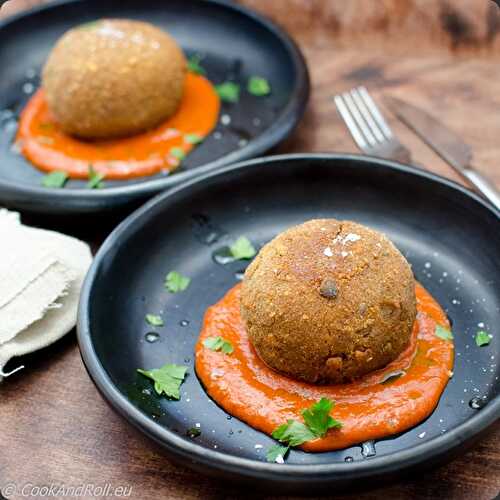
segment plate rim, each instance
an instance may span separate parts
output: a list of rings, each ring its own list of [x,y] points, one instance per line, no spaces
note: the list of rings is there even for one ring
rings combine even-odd
[[[310,97],[310,76],[306,60],[299,46],[285,29],[270,19],[256,11],[227,0],[188,0],[195,3],[207,3],[234,11],[247,17],[273,34],[280,42],[290,57],[296,76],[295,85],[291,93],[287,104],[276,121],[268,129],[243,147],[213,161],[185,171],[178,172],[160,179],[149,179],[137,184],[110,187],[103,190],[92,190],[81,188],[64,190],[48,189],[41,186],[21,185],[13,181],[0,179],[0,196],[7,197],[10,203],[13,199],[33,204],[33,197],[36,197],[36,205],[42,207],[40,211],[54,211],[50,206],[63,207],[70,213],[83,211],[86,205],[93,205],[99,202],[114,200],[113,207],[124,204],[135,199],[142,199],[157,193],[161,190],[171,188],[189,180],[220,168],[258,156],[279,144],[292,133],[299,123],[304,113]],[[0,32],[10,24],[40,12],[55,10],[61,6],[82,3],[90,3],[95,0],[54,0],[53,2],[29,8],[0,20]],[[102,205],[96,208],[104,209]],[[90,206],[89,211],[95,211]],[[166,10],[169,4],[165,4]]]
[[[485,430],[500,417],[500,394],[494,398],[480,411],[455,428],[424,443],[371,460],[340,463],[303,465],[295,464],[275,464],[241,457],[209,449],[200,444],[186,440],[178,434],[155,422],[134,405],[120,392],[106,372],[98,357],[91,340],[89,320],[89,305],[92,286],[104,257],[130,230],[135,230],[172,197],[193,185],[209,181],[226,173],[253,167],[260,164],[278,163],[293,160],[312,161],[316,160],[341,161],[350,160],[354,161],[346,168],[356,168],[353,162],[368,163],[375,167],[381,166],[413,176],[422,177],[446,186],[473,200],[500,220],[500,212],[480,197],[465,187],[440,175],[411,166],[379,158],[354,154],[331,153],[298,153],[263,157],[234,164],[181,184],[169,191],[161,193],[136,210],[113,230],[97,253],[83,284],[78,308],[77,337],[82,360],[91,379],[107,403],[131,424],[160,445],[174,456],[184,459],[184,463],[194,466],[201,465],[220,472],[231,472],[247,479],[257,478],[275,481],[299,483],[313,478],[321,484],[337,480],[346,480],[405,470],[422,462],[436,460]],[[335,164],[326,168],[336,168]]]

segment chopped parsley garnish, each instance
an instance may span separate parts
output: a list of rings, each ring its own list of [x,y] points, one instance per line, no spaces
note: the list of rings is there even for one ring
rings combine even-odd
[[[264,78],[257,76],[253,76],[249,78],[247,85],[247,91],[251,94],[255,96],[265,96],[270,94],[271,88],[269,82]]]
[[[284,459],[289,450],[289,446],[284,446],[278,444],[271,446],[268,450],[266,454],[266,458],[268,462],[275,463],[284,463]]]
[[[330,416],[330,412],[334,405],[334,402],[326,398],[320,398],[322,399],[309,408],[302,411],[302,415],[304,419],[305,423],[298,422],[294,420],[289,420],[273,431],[272,436],[286,446],[273,445],[267,452],[266,457],[268,461],[282,463],[284,458],[290,447],[298,446],[304,443],[324,436],[330,428],[338,429],[342,427],[341,423]]]
[[[220,99],[224,102],[234,103],[238,102],[239,98],[240,90],[240,85],[234,82],[228,81],[215,86],[215,90],[219,96]]]
[[[452,340],[453,336],[452,332],[448,329],[440,325],[436,325],[435,330],[435,335],[444,340]]]
[[[300,445],[307,441],[314,440],[317,436],[303,423],[298,422],[294,420],[289,420],[284,424],[283,424],[273,431],[272,437],[283,443],[285,443],[292,447]]]
[[[189,133],[184,135],[184,140],[186,143],[196,145],[201,143],[204,139],[204,137],[198,134],[194,133]]]
[[[164,285],[167,290],[171,293],[177,293],[185,290],[190,285],[191,279],[175,271],[170,271],[166,276]]]
[[[244,236],[240,236],[230,247],[230,251],[232,256],[237,260],[250,259],[256,255],[256,250],[252,244],[249,239]]]
[[[96,171],[91,164],[90,166],[89,164],[88,173],[88,179],[87,188],[90,189],[100,189],[104,187],[104,183],[101,181],[104,179],[105,175]]]
[[[68,177],[67,173],[62,171],[53,171],[43,177],[42,182],[42,186],[50,188],[63,188],[67,181]]]
[[[160,315],[148,314],[146,314],[145,318],[146,322],[152,326],[156,326],[159,327],[164,326],[164,324],[163,320]]]
[[[480,347],[484,346],[489,345],[491,338],[490,334],[483,330],[479,330],[476,334],[475,339],[476,345]]]
[[[41,122],[39,125],[39,129],[43,131],[46,131],[53,130],[54,126],[54,124],[50,122]]]
[[[93,21],[87,22],[80,25],[78,28],[79,29],[87,30],[88,29],[93,29],[95,28],[100,24],[101,20],[95,20]]]
[[[193,73],[201,75],[205,75],[206,73],[205,69],[202,67],[200,63],[202,59],[199,55],[196,54],[191,56],[188,60],[187,65],[188,70]]]
[[[194,427],[187,430],[186,435],[191,438],[193,438],[197,437],[201,435],[201,430],[198,428]]]
[[[220,351],[226,354],[231,354],[234,349],[230,341],[227,340],[220,336],[215,337],[208,337],[203,343],[203,345],[211,350],[216,351]]]
[[[154,381],[154,388],[157,394],[160,395],[164,394],[166,396],[175,399],[180,399],[180,387],[185,377],[187,371],[187,367],[173,364],[165,364],[164,366],[158,369],[147,370],[137,369],[138,372]]]
[[[186,155],[186,154],[182,148],[178,147],[172,147],[169,152],[171,156],[175,157],[176,158],[179,160],[181,160],[185,159]]]
[[[329,414],[335,403],[326,398],[321,398],[319,402],[316,403],[308,409],[302,411],[302,415],[306,424],[310,430],[314,433],[316,437],[323,437],[330,428],[341,428],[343,425],[332,417]]]

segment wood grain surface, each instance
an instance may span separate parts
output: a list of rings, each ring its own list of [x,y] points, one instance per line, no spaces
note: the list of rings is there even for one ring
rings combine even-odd
[[[363,83],[377,96],[389,94],[401,97],[435,113],[473,147],[475,166],[500,184],[500,35],[500,9],[490,0],[292,0],[243,0],[245,4],[269,16],[287,29],[303,48],[311,73],[313,95],[304,119],[291,138],[278,148],[277,152],[322,151],[357,151],[335,110],[331,99],[335,93]],[[130,427],[106,405],[87,376],[77,349],[75,334],[71,333],[56,345],[24,358],[25,370],[0,384],[0,488],[8,483],[41,485],[62,484],[77,486],[84,483],[132,487],[131,499],[207,499],[260,497],[246,489],[221,484],[170,462],[150,441]],[[500,427],[497,423],[489,434],[449,464],[373,490],[341,494],[337,498],[358,499],[493,499],[500,491]],[[413,153],[414,160],[428,169],[457,180],[451,169],[388,114],[391,126]],[[97,247],[108,231],[97,234],[88,228],[63,227],[56,224],[56,228],[85,238]],[[0,12],[0,17],[42,1],[36,0],[11,0]],[[31,216],[25,222],[53,228],[54,222]],[[261,498],[276,498],[280,491],[271,491]],[[20,363],[17,359],[9,364],[12,369]]]

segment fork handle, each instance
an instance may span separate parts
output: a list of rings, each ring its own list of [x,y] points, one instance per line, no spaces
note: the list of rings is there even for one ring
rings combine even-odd
[[[487,178],[482,174],[471,166],[461,170],[462,175],[473,185],[480,194],[485,198],[500,212],[500,193],[491,180]]]

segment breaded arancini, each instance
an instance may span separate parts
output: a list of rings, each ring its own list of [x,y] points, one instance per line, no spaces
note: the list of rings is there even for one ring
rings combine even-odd
[[[148,23],[138,21],[113,19],[104,19],[82,25],[66,32],[59,40],[51,52],[43,70],[42,83],[50,111],[66,133],[86,139],[103,139],[131,135],[152,128],[173,114],[177,109],[182,97],[187,66],[184,54],[172,37],[163,31]]]
[[[353,380],[394,360],[408,345],[416,315],[415,282],[410,266],[402,255],[384,235],[354,222],[329,219],[318,219],[309,221],[285,231],[264,246],[245,272],[241,295],[241,311],[250,339],[258,354],[270,367],[291,377],[313,383],[334,384]]]

